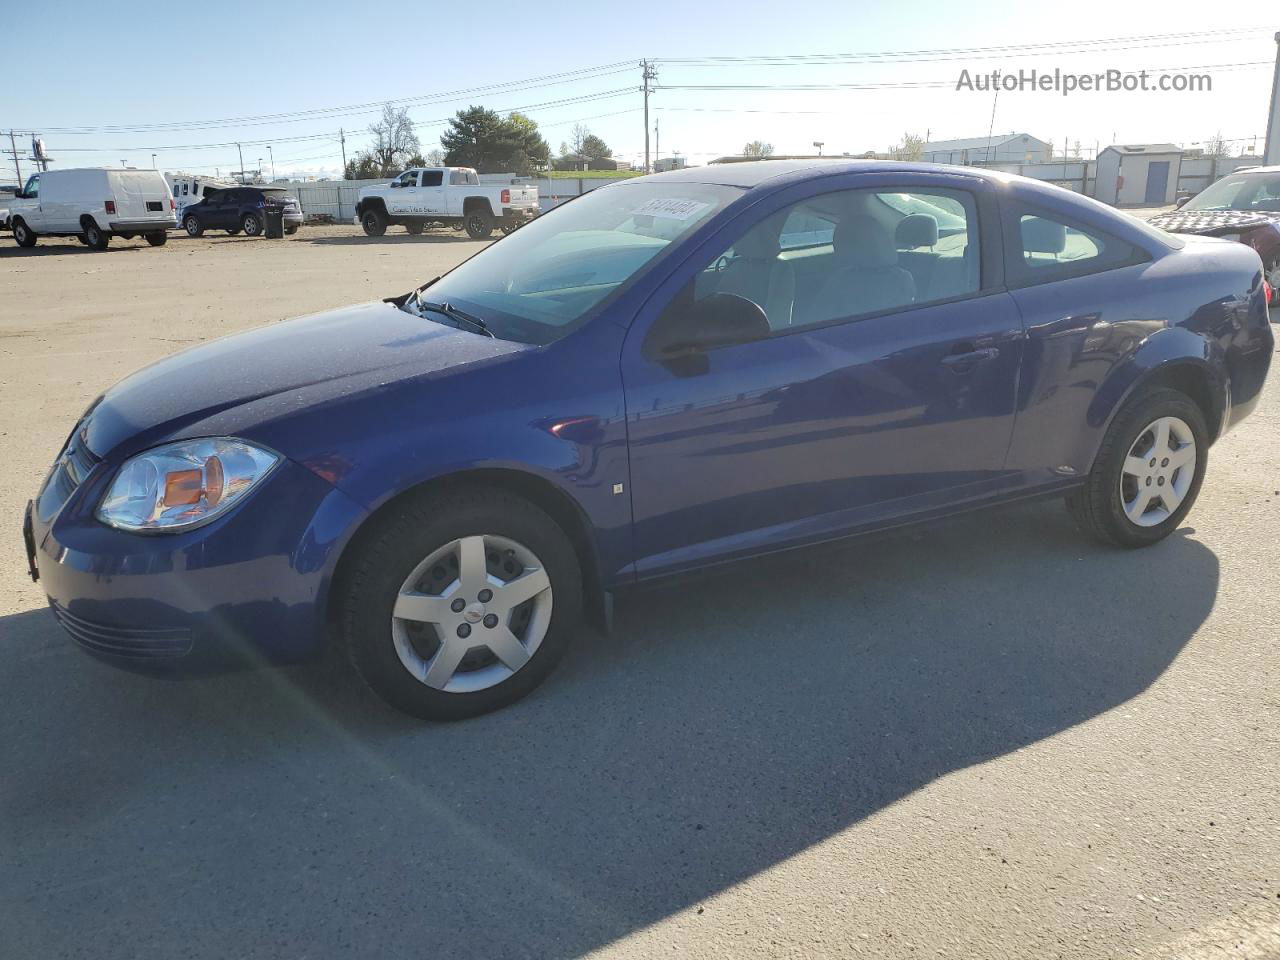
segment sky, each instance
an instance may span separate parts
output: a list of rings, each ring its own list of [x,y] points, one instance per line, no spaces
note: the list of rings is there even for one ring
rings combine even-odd
[[[644,130],[639,60],[656,60],[657,88],[650,97],[651,147],[664,156],[677,152],[697,165],[762,139],[781,153],[813,153],[818,140],[827,154],[884,151],[908,134],[939,140],[1017,131],[1091,152],[1110,143],[1175,142],[1191,148],[1220,133],[1238,153],[1265,136],[1280,13],[1271,0],[1216,7],[1201,0],[1167,0],[1158,5],[1084,0],[1055,4],[989,0],[876,3],[818,0],[621,4],[386,5],[382,9],[332,1],[182,4],[122,0],[43,0],[21,19],[24,32],[45,21],[63,67],[51,69],[47,44],[10,43],[0,101],[0,131],[18,130],[25,177],[30,132],[40,132],[56,168],[121,164],[206,174],[240,169],[239,140],[246,168],[284,176],[339,176],[344,129],[348,158],[368,140],[367,128],[389,99],[408,106],[426,153],[435,146],[449,116],[470,105],[523,110],[537,122],[554,152],[581,122],[626,160],[643,160]],[[973,76],[993,70],[1092,73],[1110,70],[1208,73],[1212,90],[1196,92],[1001,92],[955,89],[963,70]],[[4,156],[3,180],[13,178],[12,158]]]

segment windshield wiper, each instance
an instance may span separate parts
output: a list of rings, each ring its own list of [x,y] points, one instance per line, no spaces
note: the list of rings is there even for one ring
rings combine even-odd
[[[446,302],[433,302],[422,299],[421,290],[417,290],[411,298],[411,302],[415,304],[420,311],[427,311],[439,314],[453,321],[455,326],[469,328],[476,332],[491,338],[495,336],[489,329],[487,323],[481,319],[456,308]]]

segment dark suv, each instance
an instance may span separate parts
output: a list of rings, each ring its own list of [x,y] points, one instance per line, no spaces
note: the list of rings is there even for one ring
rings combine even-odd
[[[303,214],[298,200],[281,189],[254,187],[235,187],[207,190],[203,199],[184,208],[182,215],[182,225],[189,236],[200,237],[206,229],[224,229],[232,236],[243,232],[247,236],[261,236],[265,228],[267,211],[274,208],[283,208],[284,233],[293,235],[303,223]]]

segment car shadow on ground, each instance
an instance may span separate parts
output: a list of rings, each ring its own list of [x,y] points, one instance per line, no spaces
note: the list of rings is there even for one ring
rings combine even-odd
[[[143,239],[130,240],[114,239],[106,250],[98,251],[79,243],[72,238],[40,240],[34,247],[23,248],[12,242],[8,244],[0,242],[0,260],[71,255],[92,255],[129,253],[152,249]]]
[[[316,244],[341,246],[350,245],[383,244],[458,243],[485,243],[489,240],[473,240],[464,233],[428,231],[418,235],[414,235],[403,232],[390,232],[380,237],[373,237],[361,235],[323,236],[306,237],[304,227],[297,239]],[[490,240],[497,239],[500,234],[496,233]]]
[[[0,911],[14,956],[62,956],[92,938],[96,956],[276,956],[283,952],[416,956],[428,942],[439,957],[575,957],[694,905],[834,835],[944,775],[1053,736],[1130,700],[1157,680],[1208,616],[1218,588],[1219,561],[1187,528],[1149,551],[1125,552],[1086,543],[1052,502],[962,518],[928,530],[780,555],[623,600],[611,637],[585,636],[544,688],[507,711],[453,725],[422,725],[381,706],[333,655],[319,664],[164,682],[115,671],[79,654],[43,610],[0,619],[0,718],[3,722],[0,841],[11,866],[0,875]]]

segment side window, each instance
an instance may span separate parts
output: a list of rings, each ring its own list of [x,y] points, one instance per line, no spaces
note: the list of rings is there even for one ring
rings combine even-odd
[[[417,186],[417,171],[407,171],[399,177],[398,182],[401,187],[413,187]]]
[[[839,191],[810,198],[766,217],[721,251],[673,302],[658,323],[658,337],[666,342],[697,341],[693,331],[674,329],[684,324],[697,324],[714,306],[719,339],[723,339],[723,316],[733,312],[735,322],[750,323],[747,311],[732,306],[726,296],[753,303],[761,312],[754,333],[736,339],[755,339],[791,329],[882,314],[974,294],[980,291],[979,220],[975,195],[964,191],[913,188],[907,191],[868,189]]]
[[[40,179],[39,175],[33,175],[28,180],[23,190],[24,196],[29,199],[34,199],[38,198],[39,192],[39,183]]]
[[[189,191],[190,185],[184,182],[182,185],[182,192],[183,196],[189,195]]]
[[[1150,258],[1146,253],[1134,245],[1102,231],[1044,212],[1022,212],[1018,218],[1017,242],[1020,249],[1020,263],[1015,264],[1015,273],[1024,284],[1036,284],[1096,273],[1142,262]]]
[[[426,187],[432,187],[441,186],[443,182],[443,171],[435,170],[433,171],[424,171],[422,174],[421,186]]]
[[[464,172],[459,170],[451,170],[449,173],[449,181],[450,185],[465,185],[466,179]]]

